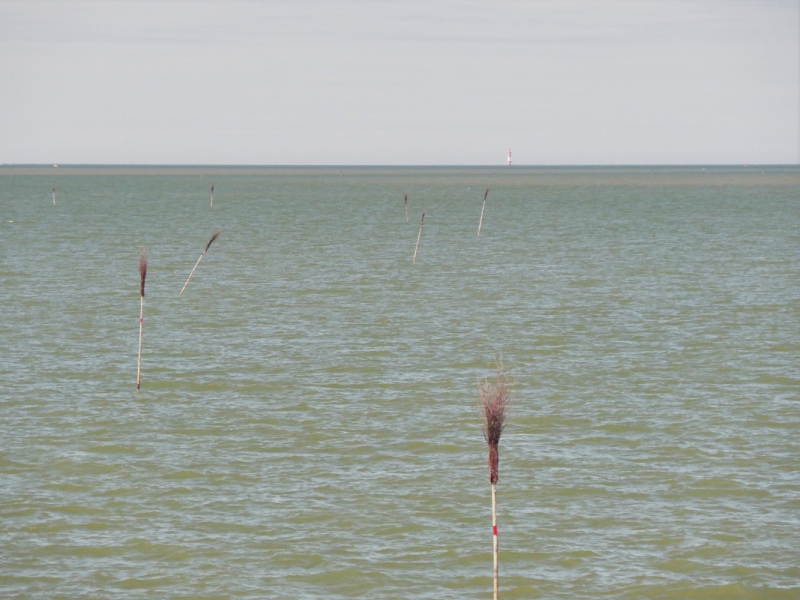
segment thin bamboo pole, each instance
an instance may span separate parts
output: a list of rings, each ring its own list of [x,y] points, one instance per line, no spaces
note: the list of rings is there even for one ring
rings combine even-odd
[[[218,237],[221,232],[221,229],[215,232],[210,239],[207,245],[199,258],[191,272],[179,295],[181,298],[183,292],[188,284],[188,283],[200,262],[214,240]]]
[[[213,201],[214,185],[212,185],[211,188],[211,199],[210,206],[213,207]]]
[[[494,600],[498,600],[498,536],[496,518],[496,484],[492,484],[492,512],[493,534],[493,547],[494,569]]]
[[[137,375],[137,393],[140,388],[141,360],[142,336],[143,320],[143,310],[145,291],[145,283],[147,268],[147,254],[145,248],[140,248],[139,253],[139,268],[141,284],[140,287],[141,305],[140,310],[140,321],[139,344],[138,358]]]
[[[407,192],[404,196],[405,208],[407,223],[409,222],[408,211],[408,205],[407,203],[408,195]]]
[[[55,187],[52,188],[53,204],[56,205],[55,191]]]
[[[497,600],[499,588],[498,565],[498,539],[496,509],[496,484],[499,479],[499,442],[505,423],[508,400],[508,381],[502,370],[502,365],[498,365],[496,385],[487,380],[480,386],[481,406],[484,421],[483,432],[489,451],[488,461],[489,471],[489,479],[492,489],[493,562],[494,590],[494,599]]]
[[[421,220],[420,224],[420,228],[418,236],[418,239],[415,248],[414,258],[413,258],[412,262],[415,262],[415,260],[417,253],[419,243],[421,236],[422,228],[424,219],[425,211],[423,211]]]
[[[143,316],[143,311],[144,295],[141,296],[140,321],[139,344],[138,358],[137,375],[137,391],[139,391],[140,387],[141,358],[142,338]]]
[[[205,250],[204,250],[191,272],[190,275],[182,289],[179,295],[179,297],[181,297],[183,292],[185,289],[194,272],[205,253]]]
[[[483,204],[483,206],[480,219],[478,232],[478,236],[480,236],[480,234],[485,207],[486,201],[486,197],[487,199],[489,189],[487,187],[485,194]]]

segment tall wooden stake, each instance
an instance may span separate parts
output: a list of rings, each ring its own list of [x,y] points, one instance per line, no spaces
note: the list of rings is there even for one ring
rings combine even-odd
[[[489,189],[487,188],[485,193],[482,211],[481,214],[479,225],[478,236],[480,236],[480,234],[485,207],[486,201],[486,197],[487,199]]]
[[[407,198],[408,200],[408,195],[407,192],[404,196],[405,208],[407,223],[409,222],[408,211]]]
[[[212,185],[211,188],[211,199],[210,206],[213,207],[213,201],[214,185]]]
[[[143,319],[143,309],[145,290],[145,282],[147,267],[147,257],[145,249],[140,249],[139,254],[139,267],[141,282],[140,293],[141,297],[140,318],[139,347],[138,355],[137,378],[137,393],[140,388],[141,356]]]
[[[52,188],[53,204],[56,205],[55,192],[55,187]]]
[[[179,295],[180,298],[183,292],[192,276],[199,263],[210,246],[213,242],[219,235],[221,232],[221,230],[217,230],[212,236],[197,262],[191,272]]]
[[[425,211],[423,211],[420,224],[420,228],[418,236],[418,239],[415,248],[414,258],[413,258],[412,262],[415,262],[416,254],[417,256],[417,251],[421,235],[423,223],[424,219]]]

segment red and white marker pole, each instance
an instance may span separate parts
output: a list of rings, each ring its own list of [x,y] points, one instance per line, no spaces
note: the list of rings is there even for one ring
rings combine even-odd
[[[498,536],[496,518],[496,485],[492,483],[492,512],[493,534],[493,547],[494,569],[494,600],[498,600]]]

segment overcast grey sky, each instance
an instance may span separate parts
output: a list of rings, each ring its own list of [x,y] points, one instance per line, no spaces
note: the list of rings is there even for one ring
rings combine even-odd
[[[0,0],[0,163],[293,164],[502,165],[510,146],[515,164],[631,164],[794,163],[798,161],[798,70],[798,0],[580,0],[493,2],[42,2]]]

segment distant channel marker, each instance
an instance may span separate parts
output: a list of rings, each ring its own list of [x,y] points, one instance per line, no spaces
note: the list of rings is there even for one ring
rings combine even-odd
[[[141,358],[142,338],[143,316],[143,307],[145,292],[145,283],[147,268],[147,254],[146,249],[140,247],[139,252],[140,291],[141,300],[140,317],[139,348],[138,355],[137,378],[137,393],[140,388]]]
[[[412,262],[415,262],[416,257],[422,230],[425,213],[423,209],[420,225],[420,231],[419,229],[418,239],[415,248],[414,258],[413,258]]]
[[[485,192],[482,210],[480,219],[479,223],[478,236],[480,236],[481,229],[484,212],[485,209],[486,199],[488,195],[489,189],[487,188]]]

